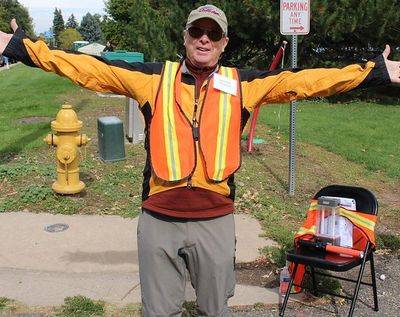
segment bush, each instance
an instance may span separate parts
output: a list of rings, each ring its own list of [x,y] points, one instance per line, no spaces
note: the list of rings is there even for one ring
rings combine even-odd
[[[0,311],[4,309],[10,301],[9,299],[4,297],[0,297]]]
[[[68,297],[64,299],[64,305],[61,306],[61,309],[57,316],[62,317],[83,317],[100,316],[104,316],[105,311],[104,307],[105,303],[101,301],[94,301],[86,297],[82,296],[76,296],[72,297]]]
[[[399,236],[397,236],[390,234],[385,234],[381,233],[383,234],[378,234],[377,239],[377,244],[380,249],[388,249],[392,251],[399,251],[400,249],[400,240]]]

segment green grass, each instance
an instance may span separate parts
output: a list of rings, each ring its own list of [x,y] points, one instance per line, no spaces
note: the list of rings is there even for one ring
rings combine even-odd
[[[377,244],[380,249],[384,249],[392,251],[396,251],[400,250],[400,239],[399,235],[381,233],[377,235]]]
[[[0,297],[0,312],[5,308],[10,301],[9,299],[4,297]]]
[[[68,214],[84,213],[89,214],[109,214],[133,217],[137,215],[140,207],[141,172],[144,160],[143,145],[126,146],[127,160],[115,163],[105,164],[99,160],[97,141],[97,117],[111,115],[123,116],[125,99],[117,98],[100,98],[95,93],[74,85],[67,79],[19,64],[10,70],[0,72],[0,78],[4,84],[0,105],[0,183],[2,187],[0,194],[0,212],[8,211],[29,210],[33,212],[46,212]],[[57,195],[50,188],[56,177],[55,148],[47,146],[42,137],[51,132],[50,121],[54,120],[62,104],[71,104],[84,124],[80,133],[85,133],[92,139],[87,146],[80,148],[80,159],[81,179],[86,183],[86,190],[76,195]],[[21,123],[17,120],[23,117],[48,117],[47,123]]]
[[[296,134],[298,141],[310,143],[322,147],[351,161],[362,164],[372,171],[382,171],[390,177],[400,177],[400,147],[399,143],[400,129],[398,122],[400,115],[400,107],[398,106],[359,102],[344,104],[336,104],[320,101],[316,102],[303,101],[298,104],[296,120]],[[287,137],[289,128],[289,115],[290,109],[289,104],[265,107],[260,113],[259,123],[267,124]]]
[[[94,301],[86,297],[82,296],[75,296],[73,297],[68,297],[64,299],[64,303],[61,307],[59,313],[56,315],[59,317],[85,317],[100,316],[104,316],[105,312],[105,303],[102,301]]]
[[[0,146],[0,153],[13,152],[17,152],[22,150],[36,147],[41,143],[43,138],[49,130],[49,123],[47,122],[24,124],[19,124],[18,119],[29,117],[43,117],[54,118],[61,103],[60,95],[79,89],[65,78],[61,78],[53,74],[46,73],[38,69],[31,68],[21,65],[17,65],[10,70],[0,72],[0,81],[2,85],[0,105],[0,132],[2,139]]]

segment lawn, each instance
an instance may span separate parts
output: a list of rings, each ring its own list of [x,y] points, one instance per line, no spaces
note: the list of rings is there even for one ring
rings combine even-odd
[[[400,134],[400,126],[398,122],[400,115],[400,107],[396,105],[386,105],[363,102],[355,102],[343,104],[331,103],[324,101],[316,101],[312,102],[300,102],[297,109],[296,121],[297,139],[301,142],[305,142],[322,147],[351,161],[364,165],[370,171],[381,171],[391,177],[400,178],[400,145],[398,141]],[[258,122],[266,124],[283,133],[287,138],[289,126],[288,120],[290,108],[288,104],[283,105],[264,107]]]
[[[0,71],[0,81],[2,84],[2,90],[0,104],[0,132],[1,136],[0,153],[18,152],[24,149],[36,148],[41,145],[42,137],[48,132],[50,119],[54,118],[62,101],[61,95],[78,89],[67,79],[57,78],[55,74],[45,73],[38,69],[30,69],[27,72],[27,67],[19,65],[8,71]]]

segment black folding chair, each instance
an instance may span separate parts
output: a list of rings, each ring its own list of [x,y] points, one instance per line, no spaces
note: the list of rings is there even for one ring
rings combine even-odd
[[[363,257],[350,257],[302,246],[296,248],[287,252],[286,256],[287,260],[293,263],[293,268],[289,285],[286,295],[279,314],[280,316],[284,316],[285,311],[289,298],[292,286],[296,286],[306,288],[302,285],[295,285],[294,280],[299,264],[305,265],[305,273],[311,275],[312,285],[311,289],[316,296],[318,292],[351,300],[351,304],[348,316],[352,317],[361,284],[372,287],[374,302],[374,310],[378,312],[378,302],[373,254],[374,250],[374,246],[368,241],[365,246]],[[314,197],[315,200],[322,196],[329,196],[350,198],[355,199],[357,211],[363,213],[377,215],[378,209],[378,204],[374,194],[365,188],[340,185],[331,185],[321,189]],[[347,296],[317,289],[316,275],[328,276],[328,277],[351,282],[355,284],[354,292],[351,296]],[[359,266],[358,276],[357,280],[346,278],[337,275],[332,275],[326,272],[317,272],[314,268],[337,272],[345,272]],[[367,261],[370,261],[371,279],[371,283],[367,283],[362,280],[365,266]]]

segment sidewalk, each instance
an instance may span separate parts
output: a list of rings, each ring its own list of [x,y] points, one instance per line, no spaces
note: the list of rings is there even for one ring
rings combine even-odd
[[[18,212],[18,213],[0,213],[0,296],[10,298],[32,306],[57,306],[63,304],[64,298],[68,296],[83,295],[95,300],[99,299],[122,306],[127,304],[140,302],[140,289],[136,241],[136,233],[137,219],[127,219],[116,216],[98,216],[76,215],[71,216]],[[259,248],[269,245],[273,242],[260,237],[262,231],[258,222],[247,215],[235,215],[237,240],[237,263],[252,262],[259,257]],[[229,306],[250,305],[257,303],[273,304],[278,302],[278,290],[252,286],[237,285],[235,295],[229,302]],[[63,224],[69,227],[64,231],[58,231],[62,226],[49,227],[57,232],[48,232],[44,228],[56,224]],[[188,285],[187,300],[195,299],[193,289]]]
[[[7,70],[8,70],[16,65],[20,63],[19,61],[18,63],[16,63],[5,65],[1,67],[0,66],[0,71]]]

